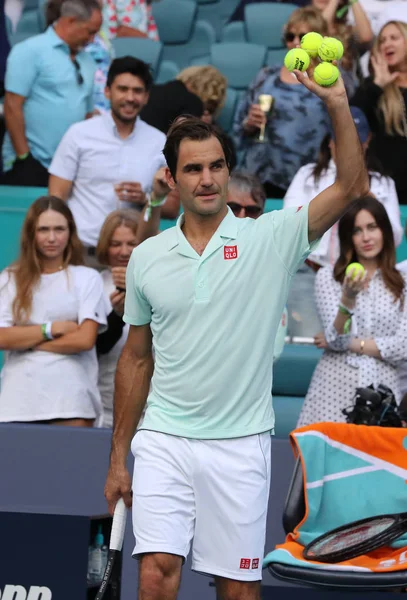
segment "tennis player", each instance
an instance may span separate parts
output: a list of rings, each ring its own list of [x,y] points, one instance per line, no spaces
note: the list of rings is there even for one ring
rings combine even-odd
[[[105,490],[110,513],[121,496],[133,508],[134,556],[139,558],[139,600],[176,600],[182,565],[192,546],[192,569],[215,577],[218,597],[223,600],[259,600],[271,470],[270,451],[274,420],[271,396],[274,340],[293,274],[325,233],[357,197],[369,193],[369,182],[359,138],[354,125],[342,80],[329,88],[318,87],[307,75],[296,73],[300,82],[324,101],[333,125],[337,147],[337,175],[335,183],[316,197],[308,206],[272,212],[255,219],[237,219],[227,205],[230,151],[222,133],[194,117],[182,119],[170,128],[164,150],[169,186],[179,192],[184,211],[176,226],[146,241],[134,250],[128,266],[124,320],[131,328],[117,368],[111,460]],[[133,482],[125,466],[130,446],[135,459]],[[145,405],[144,420],[135,433]]]

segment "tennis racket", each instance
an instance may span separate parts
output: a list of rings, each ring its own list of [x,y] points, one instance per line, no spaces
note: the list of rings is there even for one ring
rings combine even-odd
[[[303,555],[305,559],[326,563],[335,563],[352,559],[387,545],[407,532],[407,513],[381,515],[360,520],[334,529],[316,538],[304,548]]]
[[[115,577],[115,568],[116,560],[122,549],[127,512],[125,504],[122,498],[120,498],[117,503],[115,508],[112,525],[109,547],[108,558],[105,570],[101,584],[96,596],[95,600],[102,600],[109,585],[112,587],[112,595],[114,598],[118,597],[118,577]]]

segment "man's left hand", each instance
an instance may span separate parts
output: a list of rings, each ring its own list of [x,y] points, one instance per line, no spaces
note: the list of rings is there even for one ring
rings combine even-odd
[[[141,184],[137,182],[123,182],[115,186],[116,193],[121,201],[126,202],[132,203],[143,207],[146,203],[146,195],[142,188]]]
[[[297,70],[293,71],[299,82],[301,83],[309,90],[317,96],[326,104],[336,104],[339,102],[347,102],[347,96],[345,87],[340,73],[338,79],[332,86],[322,86],[316,83],[313,78],[313,73],[315,68],[319,63],[311,59],[310,66],[305,73]],[[337,66],[336,60],[332,63]]]
[[[165,175],[165,167],[162,167],[155,173],[153,181],[152,192],[155,200],[158,200],[162,198],[166,197],[171,190],[167,183]]]

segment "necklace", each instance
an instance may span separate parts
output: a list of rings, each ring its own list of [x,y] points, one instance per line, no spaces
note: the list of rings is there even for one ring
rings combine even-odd
[[[41,272],[44,274],[53,274],[57,272],[62,271],[65,267],[62,265],[60,265],[60,266],[53,270],[48,270],[50,271],[44,270]]]

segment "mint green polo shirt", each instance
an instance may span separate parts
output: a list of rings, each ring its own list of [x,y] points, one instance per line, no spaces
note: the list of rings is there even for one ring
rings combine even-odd
[[[155,367],[142,428],[188,438],[205,439],[235,438],[274,430],[274,414],[271,395],[274,341],[287,298],[290,282],[296,270],[315,246],[308,243],[308,206],[266,213],[256,220],[236,218],[230,209],[200,257],[190,245],[181,230],[183,215],[179,218],[176,226],[144,242],[134,250],[128,264],[124,321],[135,326],[150,324],[155,352]]]

